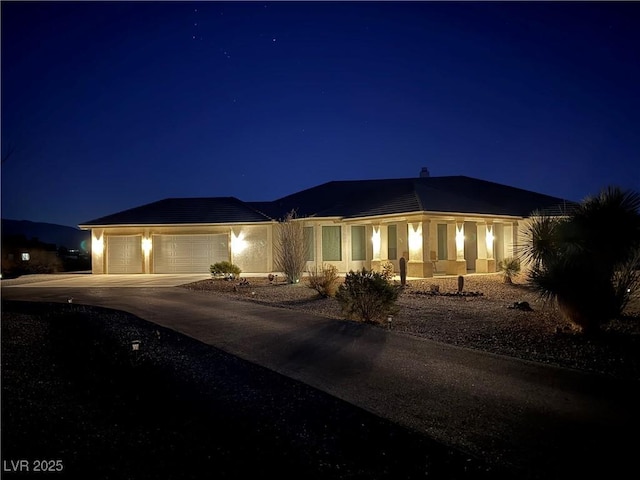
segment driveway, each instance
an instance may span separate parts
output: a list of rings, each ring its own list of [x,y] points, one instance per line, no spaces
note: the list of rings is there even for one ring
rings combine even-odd
[[[280,309],[179,288],[150,288],[138,283],[137,287],[107,288],[96,283],[92,288],[63,285],[52,279],[55,287],[41,283],[1,288],[4,299],[63,302],[71,296],[75,303],[94,305],[127,311],[142,318],[185,334],[230,353],[305,383],[374,413],[492,462],[511,465],[519,471],[518,478],[545,479],[576,477],[588,474],[610,478],[626,478],[626,468],[635,468],[636,442],[639,420],[640,393],[637,384],[441,344],[361,324],[333,320],[296,311]]]
[[[80,288],[109,287],[173,287],[206,279],[211,278],[211,274],[126,274],[94,275],[87,273],[71,273],[69,274],[45,274],[27,275],[13,279],[2,280],[0,284],[3,287],[40,287],[63,288],[75,287]]]

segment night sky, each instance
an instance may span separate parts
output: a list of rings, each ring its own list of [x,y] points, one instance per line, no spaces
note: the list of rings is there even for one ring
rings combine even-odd
[[[640,2],[566,3],[326,2],[239,2],[47,3],[2,1],[2,154],[11,153],[2,166],[2,217],[71,225],[168,197],[233,196],[246,201],[270,200],[332,180],[415,177],[425,165],[434,176],[467,175],[578,201],[610,184],[640,191]]]

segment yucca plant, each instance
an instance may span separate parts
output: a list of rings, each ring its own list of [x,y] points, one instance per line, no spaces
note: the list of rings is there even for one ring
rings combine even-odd
[[[640,246],[640,194],[610,186],[597,196],[586,199],[564,217],[535,216],[527,229],[525,247],[521,250],[522,258],[530,263],[529,281],[543,297],[555,300],[564,316],[585,332],[597,331],[600,324],[622,313],[633,288],[638,288],[637,272],[638,262],[637,257]]]
[[[509,284],[513,284],[513,278],[519,274],[521,269],[520,259],[516,257],[510,257],[504,259],[500,261],[498,265],[499,269],[502,274],[503,283]]]

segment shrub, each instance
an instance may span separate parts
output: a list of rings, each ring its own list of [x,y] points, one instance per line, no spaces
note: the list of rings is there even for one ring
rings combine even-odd
[[[228,261],[223,261],[217,263],[210,266],[210,272],[214,275],[228,275],[230,274],[236,276],[240,275],[241,269],[237,266]]]
[[[346,275],[344,283],[339,287],[336,296],[343,310],[349,318],[353,318],[367,322],[374,322],[396,311],[396,303],[399,293],[399,289],[387,281],[381,273],[363,269],[357,272],[351,271]]]
[[[563,315],[586,333],[597,332],[603,323],[621,315],[637,283],[635,271],[638,264],[636,254],[640,246],[640,192],[626,191],[616,187],[608,187],[595,196],[590,197],[575,205],[561,217],[534,216],[528,226],[524,236],[523,259],[531,264],[528,275],[530,284],[545,298],[556,300]]]
[[[394,276],[394,267],[392,262],[387,260],[385,260],[381,265],[381,274],[384,279],[388,281],[392,280]]]
[[[309,287],[316,290],[321,296],[326,298],[335,296],[338,287],[337,283],[338,279],[338,269],[333,265],[324,265],[319,273],[317,266],[314,271],[309,271],[308,282]]]
[[[499,262],[498,267],[500,272],[502,273],[503,283],[509,284],[513,283],[512,279],[520,273],[521,266],[519,258],[515,257],[510,257],[504,259]]]
[[[298,283],[306,267],[307,249],[307,244],[305,241],[303,221],[297,221],[297,216],[295,211],[290,211],[279,223],[276,232],[276,240],[274,244],[274,264],[276,269],[283,272],[289,283]]]

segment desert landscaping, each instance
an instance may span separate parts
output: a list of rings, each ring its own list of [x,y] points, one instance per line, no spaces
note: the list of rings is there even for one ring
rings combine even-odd
[[[465,276],[463,292],[458,294],[458,277],[437,277],[426,279],[409,279],[398,300],[399,311],[389,321],[385,318],[377,324],[379,328],[389,329],[396,333],[418,336],[443,343],[560,366],[590,371],[627,379],[640,379],[640,303],[637,298],[628,306],[625,318],[613,320],[603,326],[600,335],[586,337],[579,333],[560,313],[553,303],[543,301],[528,285],[523,275],[516,277],[511,285],[503,283],[501,274],[476,275],[470,274]],[[272,282],[266,277],[257,276],[231,280],[215,278],[185,285],[185,288],[205,294],[225,295],[233,298],[310,312],[337,319],[346,319],[336,298],[323,298],[303,280],[297,284],[288,284],[276,277]],[[526,301],[531,310],[523,310],[513,307]],[[395,277],[394,283],[399,284],[399,277]]]

